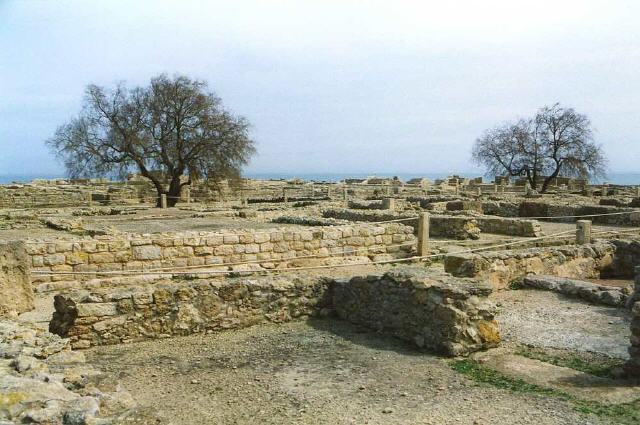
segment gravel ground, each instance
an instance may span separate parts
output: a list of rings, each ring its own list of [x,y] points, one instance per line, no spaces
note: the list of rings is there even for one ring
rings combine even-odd
[[[418,352],[400,341],[371,333],[341,321],[327,319],[278,325],[260,325],[238,331],[193,336],[116,346],[98,347],[87,351],[89,360],[105,370],[115,373],[141,404],[156,411],[165,424],[507,424],[601,424],[598,418],[584,416],[560,400],[529,394],[518,394],[475,383],[451,369],[448,360]]]
[[[544,347],[591,352],[623,359],[629,358],[627,350],[630,336],[630,318],[627,310],[588,304],[578,300],[574,300],[553,292],[533,290],[518,290],[516,291],[501,291],[494,294],[493,299],[500,304],[500,312],[497,318],[504,342],[528,344],[537,347]]]

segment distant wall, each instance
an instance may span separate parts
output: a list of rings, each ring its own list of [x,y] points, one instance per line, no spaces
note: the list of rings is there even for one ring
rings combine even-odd
[[[554,221],[571,223],[581,218],[553,218],[558,217],[592,215],[596,216],[586,218],[597,224],[634,226],[640,226],[640,210],[631,208],[622,208],[614,206],[590,205],[573,205],[555,204],[547,202],[539,201],[507,202],[509,201],[487,201],[482,203],[485,214],[489,214],[504,217],[550,217],[546,221]],[[608,215],[604,215],[598,216],[598,214],[615,214],[617,213],[624,213],[626,214]]]

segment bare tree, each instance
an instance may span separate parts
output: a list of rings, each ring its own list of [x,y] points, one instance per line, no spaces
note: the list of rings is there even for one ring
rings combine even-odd
[[[194,179],[212,180],[239,179],[241,169],[255,152],[254,144],[248,134],[249,124],[244,118],[235,116],[223,108],[220,99],[208,90],[206,82],[182,76],[169,77],[161,75],[152,79],[147,87],[127,88],[122,82],[111,91],[95,85],[89,85],[86,90],[83,108],[79,116],[58,128],[54,136],[47,143],[63,161],[71,178],[113,175],[124,176],[134,170],[150,180],[157,190],[159,206],[161,194],[166,194],[169,207],[176,204],[185,185],[190,185]]]
[[[600,146],[594,143],[590,120],[585,115],[577,113],[571,108],[563,108],[557,103],[549,107],[542,107],[533,118],[520,120],[514,123],[507,123],[486,131],[475,143],[471,156],[475,162],[485,167],[488,174],[497,175],[524,176],[532,188],[537,190],[541,182],[540,192],[546,192],[550,183],[558,176],[588,178],[605,176],[606,160]]]

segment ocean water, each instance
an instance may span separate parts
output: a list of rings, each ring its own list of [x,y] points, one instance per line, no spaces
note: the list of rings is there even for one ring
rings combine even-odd
[[[298,178],[306,180],[310,180],[332,182],[337,182],[347,178],[365,178],[369,176],[388,177],[398,176],[401,180],[406,181],[412,178],[423,177],[433,180],[446,177],[453,174],[456,174],[463,177],[477,177],[483,174],[479,172],[423,173],[405,173],[401,172],[393,173],[305,173],[272,172],[270,173],[246,173],[244,176],[248,178],[267,179],[289,179]],[[640,185],[640,172],[612,172],[604,179],[596,180],[591,183],[598,184],[605,182],[612,184],[629,185]],[[64,178],[63,174],[5,174],[0,176],[0,184],[5,184],[15,182],[29,182],[34,179],[45,179]],[[490,181],[492,178],[486,178],[485,181]]]

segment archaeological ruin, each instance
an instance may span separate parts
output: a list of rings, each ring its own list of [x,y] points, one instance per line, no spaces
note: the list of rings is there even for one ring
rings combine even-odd
[[[83,424],[150,423],[245,423],[245,414],[256,418],[270,408],[260,402],[242,413],[232,406],[253,397],[271,402],[295,423],[315,423],[333,392],[347,410],[359,405],[360,393],[378,401],[373,422],[399,414],[408,403],[447,414],[448,403],[428,404],[439,397],[478,398],[491,387],[496,410],[482,412],[483,424],[504,421],[500,410],[519,402],[536,412],[530,393],[558,409],[575,423],[634,423],[640,412],[640,191],[632,186],[592,186],[583,181],[558,179],[545,195],[531,194],[522,183],[499,178],[494,182],[454,177],[440,180],[369,178],[334,182],[294,180],[244,180],[240,186],[194,183],[184,189],[175,207],[169,207],[147,180],[132,175],[127,181],[46,179],[0,186],[0,423]],[[193,412],[193,403],[216,408]],[[387,375],[393,389],[381,389]],[[393,423],[411,423],[408,416]],[[175,384],[184,394],[170,392]]]

